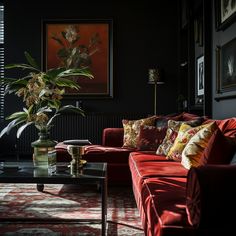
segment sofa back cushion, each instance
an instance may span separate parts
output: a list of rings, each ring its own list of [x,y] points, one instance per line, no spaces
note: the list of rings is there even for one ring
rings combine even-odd
[[[118,147],[122,147],[123,144],[124,130],[123,128],[105,128],[104,130],[103,128],[102,139],[102,145],[105,146]]]
[[[213,164],[229,164],[232,159],[234,154],[236,150],[236,144],[234,139],[229,137],[224,136],[220,129],[218,127],[214,132],[209,141],[208,144],[204,150],[199,163],[200,165]]]
[[[219,128],[225,136],[230,137],[235,137],[236,135],[236,118],[228,118],[230,119],[217,120],[213,120],[209,119],[204,122],[205,123],[209,123],[213,121],[215,121]]]
[[[181,115],[181,120],[187,121],[194,120],[201,118],[203,118],[195,114],[184,112],[182,112]]]

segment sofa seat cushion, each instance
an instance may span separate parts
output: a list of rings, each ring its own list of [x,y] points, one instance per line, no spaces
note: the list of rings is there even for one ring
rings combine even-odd
[[[87,160],[87,161],[96,162],[118,163],[123,163],[127,165],[128,165],[128,159],[130,152],[134,150],[134,149],[115,147],[108,147],[100,145],[87,145],[89,146],[85,146],[85,152],[83,156],[83,158]],[[57,160],[60,161],[69,161],[72,159],[71,158],[67,151],[67,145],[65,145],[61,143],[60,143],[56,145],[57,155]]]
[[[148,178],[153,177],[185,177],[186,179],[187,174],[187,170],[180,164],[182,163],[166,160],[164,156],[160,156],[153,154],[144,154],[142,155],[132,151],[129,157],[129,165],[132,177],[133,188],[136,200],[137,198],[138,200],[142,187],[143,181]]]
[[[132,173],[140,178],[150,177],[155,176],[161,176],[168,177],[166,176],[182,177],[186,177],[187,175],[187,170],[180,164],[182,163],[166,160],[164,156],[160,156],[153,154],[140,154],[135,152],[131,152],[129,158],[129,163],[130,169]]]
[[[166,156],[160,155],[156,155],[155,152],[151,151],[138,151],[136,152],[134,151],[130,153],[130,158],[134,159],[132,160],[136,162],[141,162],[158,161],[165,161],[165,162],[167,161],[165,157]]]
[[[142,202],[144,209],[146,213],[146,218],[150,235],[184,235],[193,231],[193,227],[189,224],[187,215],[186,210],[186,178],[173,178],[175,177],[165,178],[161,177],[159,178],[151,178],[144,180],[142,191]]]

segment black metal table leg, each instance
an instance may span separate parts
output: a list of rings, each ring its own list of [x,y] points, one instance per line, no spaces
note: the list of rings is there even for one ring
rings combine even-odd
[[[106,231],[107,217],[107,178],[105,178],[100,182],[102,182],[101,185],[101,189],[102,205],[102,236],[105,236],[106,235]]]
[[[44,184],[37,184],[37,189],[40,193],[41,192],[44,190]]]

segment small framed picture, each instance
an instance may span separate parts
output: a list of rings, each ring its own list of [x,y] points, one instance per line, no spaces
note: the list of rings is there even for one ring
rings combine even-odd
[[[234,0],[215,0],[215,13],[216,21],[215,19],[216,25],[216,30],[224,30],[234,22],[235,22],[236,18],[236,1]]]
[[[201,96],[204,95],[204,57],[203,55],[197,58],[196,73],[196,82],[197,92],[197,96]]]

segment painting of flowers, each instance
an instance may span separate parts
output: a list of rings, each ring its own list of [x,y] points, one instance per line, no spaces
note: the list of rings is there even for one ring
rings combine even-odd
[[[93,21],[70,20],[66,21],[43,21],[43,65],[46,70],[57,67],[62,67],[69,69],[88,68],[95,77],[91,80],[81,77],[71,77],[72,80],[77,81],[80,87],[79,92],[72,89],[66,89],[66,95],[76,97],[76,96],[93,97],[99,96],[108,97],[112,97],[112,64],[111,21]]]

